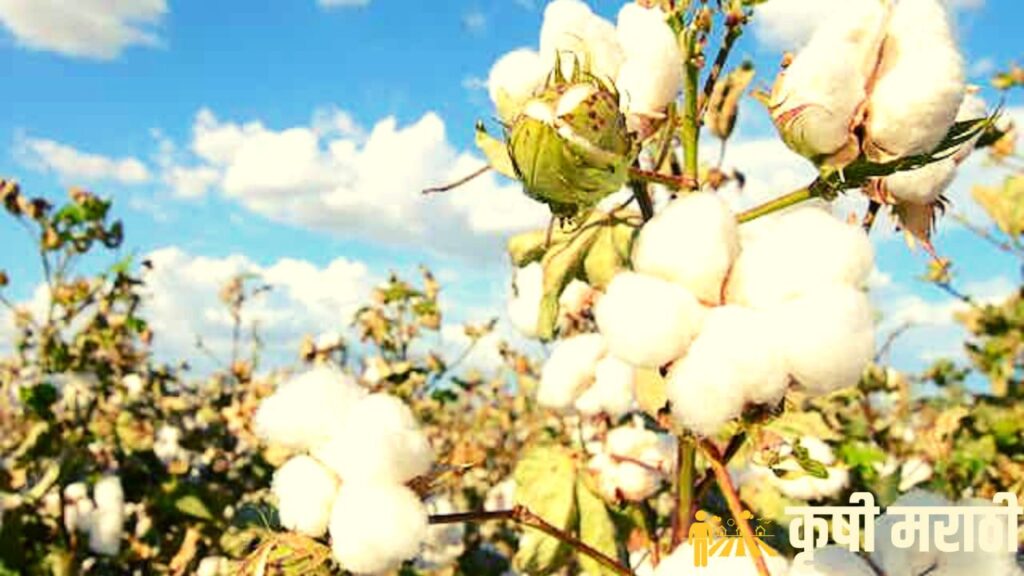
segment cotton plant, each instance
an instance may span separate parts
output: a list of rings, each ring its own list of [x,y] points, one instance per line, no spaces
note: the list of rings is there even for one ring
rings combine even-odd
[[[108,475],[98,480],[93,487],[91,499],[86,484],[78,482],[67,485],[63,492],[64,503],[63,508],[64,512],[63,523],[67,530],[72,533],[79,532],[87,538],[88,548],[97,554],[105,556],[117,556],[121,550],[125,519],[125,502],[123,489],[118,476]]]

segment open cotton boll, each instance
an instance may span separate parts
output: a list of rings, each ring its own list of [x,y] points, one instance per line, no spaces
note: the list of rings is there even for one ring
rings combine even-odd
[[[806,390],[814,394],[825,394],[857,384],[863,371],[874,355],[875,339],[872,308],[864,292],[846,286],[835,285],[817,291],[802,298],[788,302],[774,309],[770,313],[777,328],[776,339],[780,346],[790,375]]]
[[[573,279],[563,290],[559,297],[559,312],[560,322],[565,323],[570,317],[579,317],[591,302],[596,292],[596,290],[587,283],[577,279]]]
[[[559,60],[564,76],[570,77],[577,63],[585,67],[592,74],[604,81],[611,81],[616,77],[623,60],[623,53],[615,34],[615,27],[609,22],[594,14],[586,4],[577,0],[556,0],[549,3],[545,9],[540,36],[540,54],[545,70],[550,71]]]
[[[331,506],[337,493],[339,484],[337,477],[316,460],[308,456],[300,455],[290,459],[273,474],[272,490],[278,501],[278,508],[281,524],[284,528],[314,537],[322,536],[326,532],[330,516]]]
[[[344,483],[340,489],[331,512],[330,531],[334,556],[344,569],[360,575],[376,574],[399,567],[403,561],[415,557],[428,534],[428,510],[413,491],[403,486],[354,483]]]
[[[89,546],[92,551],[101,555],[114,556],[119,554],[124,522],[124,495],[122,486],[119,478],[115,476],[107,476],[97,482],[93,490],[93,496],[96,506],[90,515],[89,528]]]
[[[672,413],[683,426],[705,436],[714,435],[728,422],[740,415],[746,403],[776,403],[784,394],[789,381],[786,365],[775,342],[777,328],[770,323],[770,317],[761,312],[735,306],[713,308],[706,316],[699,336],[694,341],[685,357],[673,366],[668,377],[668,396],[672,404]]]
[[[525,336],[531,338],[537,337],[541,301],[543,297],[543,267],[539,262],[535,262],[514,271],[512,293],[508,302],[507,311],[513,327]]]
[[[790,567],[789,576],[877,576],[875,572],[865,560],[850,550],[833,545],[813,550],[813,556],[807,552],[802,552],[795,557]]]
[[[842,284],[853,287],[860,287],[865,283],[874,265],[873,247],[861,226],[844,223],[821,208],[805,207],[781,215],[742,246],[742,251],[733,268],[727,288],[727,302],[756,307],[767,307],[801,296],[829,284]]]
[[[582,393],[575,401],[575,407],[578,412],[584,415],[591,416],[603,413],[613,417],[621,416],[630,410],[635,400],[634,382],[635,378],[635,369],[629,364],[613,356],[607,356],[599,361],[595,367],[593,384]]]
[[[772,118],[787,145],[798,153],[813,160],[824,159],[837,155],[842,157],[841,165],[853,160],[859,152],[852,128],[854,119],[867,97],[868,79],[873,69],[884,34],[885,5],[877,0],[843,2],[834,15],[822,25],[779,77],[774,85],[770,101]]]
[[[941,554],[933,547],[924,552],[917,545],[906,549],[896,547],[893,540],[895,526],[905,518],[903,515],[893,515],[885,514],[875,519],[875,546],[871,556],[872,562],[888,576],[915,576],[924,573],[937,563]],[[918,490],[914,490],[896,499],[890,506],[927,507],[943,507],[953,505],[949,501],[938,495]],[[946,521],[942,516],[933,516],[929,533],[933,533],[931,529]]]
[[[946,158],[914,170],[898,172],[884,179],[884,188],[886,192],[899,202],[908,202],[921,205],[929,205],[937,201],[939,197],[951,184],[956,174],[956,161],[952,158]]]
[[[944,139],[953,123],[965,93],[963,60],[954,40],[946,9],[939,0],[900,0],[893,8],[876,80],[871,95],[866,127],[865,154],[873,160],[884,161],[931,152]]]
[[[638,367],[657,368],[682,356],[699,330],[705,312],[695,297],[685,288],[651,276],[630,272],[617,274],[608,286],[605,295],[598,301],[595,311],[596,320],[612,354]]]
[[[427,437],[419,427],[411,410],[398,398],[385,394],[373,394],[358,402],[336,434],[325,444],[314,451],[314,455],[340,476],[343,482],[375,482],[403,484],[430,471],[434,458],[434,453]]]
[[[542,369],[538,392],[538,402],[543,406],[555,409],[565,409],[570,407],[583,391],[593,383],[598,362],[605,355],[607,350],[604,338],[599,334],[592,333],[576,335],[558,342]]]
[[[542,85],[549,70],[545,69],[540,54],[532,49],[522,48],[505,54],[495,62],[490,71],[487,82],[489,94],[501,120],[507,124],[513,122],[520,111]]]
[[[666,108],[677,96],[681,88],[683,60],[676,37],[666,21],[666,15],[658,7],[646,8],[634,3],[628,3],[619,12],[616,32],[618,40],[625,54],[625,59],[615,79],[615,84],[620,96],[620,107],[624,113],[657,118],[663,117]]]
[[[641,427],[628,425],[618,427],[609,431],[598,453],[588,463],[588,470],[596,477],[598,490],[605,499],[613,502],[621,498],[631,501],[640,501],[654,494],[672,471],[676,450],[675,438],[666,434],[659,434]]]
[[[327,441],[342,422],[352,405],[368,393],[339,369],[327,366],[318,366],[291,379],[262,402],[255,416],[254,423],[255,432],[265,440],[277,443],[294,450],[308,450]]]
[[[636,271],[665,279],[685,287],[702,302],[716,304],[721,300],[722,286],[740,249],[736,219],[726,203],[717,195],[709,193],[693,193],[674,200],[644,226],[639,235],[633,257],[633,266]]]

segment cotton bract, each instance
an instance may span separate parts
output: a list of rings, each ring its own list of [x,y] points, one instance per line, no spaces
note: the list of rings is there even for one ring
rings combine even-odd
[[[284,528],[315,537],[322,536],[327,530],[331,508],[338,490],[339,483],[336,476],[313,458],[301,454],[290,459],[275,472],[272,486],[272,490],[278,501],[278,508],[281,524]]]
[[[345,483],[340,489],[331,514],[330,531],[334,555],[343,568],[356,574],[365,575],[374,574],[397,568],[403,561],[415,557],[428,533],[428,510],[413,491],[403,486]]]

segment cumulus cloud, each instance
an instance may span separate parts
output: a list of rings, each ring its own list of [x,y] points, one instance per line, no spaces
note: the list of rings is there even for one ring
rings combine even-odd
[[[150,172],[140,160],[132,157],[114,158],[82,151],[68,145],[47,139],[19,137],[15,145],[15,153],[25,165],[37,170],[54,174],[65,184],[85,184],[99,182],[112,182],[129,185],[143,184],[150,180]]]
[[[447,140],[444,121],[435,113],[428,113],[409,125],[400,125],[395,118],[385,118],[365,131],[346,114],[336,110],[320,111],[310,124],[274,129],[258,121],[242,122],[223,121],[206,108],[197,114],[187,155],[163,143],[162,178],[179,196],[196,197],[214,189],[272,220],[393,245],[414,245],[445,252],[493,254],[500,234],[546,225],[546,208],[526,198],[516,184],[502,183],[490,173],[448,194],[425,196],[419,192],[426,187],[455,180],[481,167],[484,159],[455,149]]]
[[[71,2],[60,0],[0,0],[0,22],[15,38],[19,44],[29,49],[51,51],[69,56],[97,59],[114,59],[126,48],[133,45],[153,46],[160,42],[154,30],[168,11],[166,0],[75,0]]]

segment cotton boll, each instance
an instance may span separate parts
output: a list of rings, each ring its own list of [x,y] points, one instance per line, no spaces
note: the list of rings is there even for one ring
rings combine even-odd
[[[675,200],[646,224],[639,235],[633,257],[633,266],[636,271],[669,280],[688,289],[702,302],[716,304],[721,300],[722,286],[729,271],[740,250],[736,218],[723,200],[713,193],[693,193]]]
[[[846,468],[829,466],[825,468],[827,478],[819,478],[805,474],[791,479],[784,479],[771,475],[776,479],[772,482],[783,495],[796,500],[814,501],[837,496],[849,485],[849,473]]]
[[[598,362],[605,355],[607,350],[604,338],[599,334],[580,334],[560,341],[555,347],[542,369],[538,392],[538,402],[543,406],[556,409],[565,409],[571,406],[580,394],[593,383]]]
[[[310,456],[300,455],[290,459],[275,472],[272,485],[272,490],[278,501],[278,507],[281,524],[284,528],[314,537],[322,536],[326,532],[330,516],[331,506],[337,493],[339,482],[334,474]]]
[[[141,376],[133,373],[124,376],[122,379],[122,384],[130,397],[138,396],[145,390],[145,383]]]
[[[398,398],[385,394],[373,394],[356,403],[346,420],[336,434],[325,444],[314,451],[314,455],[340,476],[343,482],[375,482],[403,484],[430,471],[434,458],[433,450],[425,434],[420,429],[411,410]]]
[[[415,557],[428,534],[428,511],[413,491],[403,486],[373,484],[345,483],[339,491],[331,513],[330,530],[333,554],[343,568],[357,574],[374,574],[394,569],[400,566],[402,562]]]
[[[598,453],[588,463],[588,470],[596,476],[599,491],[604,498],[614,502],[620,497],[630,501],[639,501],[653,495],[672,471],[676,452],[675,438],[669,435],[656,433],[637,426],[621,426],[609,432]]]
[[[587,283],[577,279],[573,279],[563,290],[559,297],[559,310],[560,324],[563,325],[568,322],[570,318],[575,318],[581,316],[586,308],[590,305],[597,291]]]
[[[846,549],[831,545],[813,551],[813,558],[810,552],[802,552],[795,557],[789,571],[789,576],[877,576],[869,564],[858,555]]]
[[[883,3],[875,0],[844,3],[832,17],[818,29],[809,42],[797,55],[777,80],[773,88],[770,104],[773,119],[786,144],[796,152],[813,160],[824,160],[834,164],[843,165],[856,158],[859,152],[852,130],[857,115],[867,98],[868,79],[873,69],[883,37],[886,9]]]
[[[886,192],[899,202],[908,202],[921,205],[929,205],[937,201],[939,197],[951,184],[956,174],[956,161],[952,158],[947,158],[914,170],[898,172],[884,179],[884,188]]]
[[[692,344],[687,355],[673,366],[668,377],[668,393],[674,417],[684,426],[702,435],[711,436],[740,414],[746,403],[775,403],[784,395],[789,379],[786,365],[775,342],[776,327],[770,323],[770,317],[760,312],[735,306],[714,308],[706,317],[700,334]]]
[[[625,271],[617,275],[609,285],[605,295],[598,301],[595,312],[597,323],[608,344],[609,350],[612,354],[638,367],[657,368],[682,356],[700,329],[704,311],[694,296],[684,288],[654,277]]]
[[[196,576],[227,576],[230,572],[230,563],[227,558],[220,556],[209,556],[202,559],[199,563],[196,570]]]
[[[616,38],[614,25],[594,14],[586,4],[577,0],[555,0],[546,6],[540,36],[540,54],[545,70],[553,70],[556,61],[560,62],[563,75],[571,77],[577,62],[601,80],[610,81],[616,77],[623,60],[622,49]]]
[[[813,291],[823,285],[836,284],[858,287],[864,285],[874,266],[873,248],[862,227],[842,222],[820,208],[806,207],[781,215],[742,246],[742,251],[733,268],[727,288],[727,302],[756,307],[771,306]]]
[[[575,409],[582,414],[591,416],[603,413],[613,417],[618,417],[629,411],[635,400],[634,380],[635,376],[635,369],[627,363],[613,356],[609,356],[602,359],[596,364],[594,374],[594,383],[575,400]]]
[[[153,447],[154,453],[165,465],[178,459],[183,455],[183,451],[180,445],[180,439],[181,433],[180,429],[174,426],[164,425],[157,432]]]
[[[864,369],[873,357],[875,341],[872,310],[866,295],[858,290],[836,284],[775,308],[770,313],[777,328],[776,340],[780,345],[790,374],[804,389],[814,394],[824,394],[840,389],[856,385]]]
[[[124,521],[124,495],[119,477],[113,476],[107,476],[97,482],[93,490],[96,507],[90,515],[89,530],[89,546],[92,551],[98,554],[110,556],[115,556],[119,554]]]
[[[900,0],[891,14],[877,79],[872,92],[866,128],[865,153],[871,160],[882,161],[930,152],[943,140],[952,125],[965,93],[963,60],[955,43],[946,11],[939,0]]]
[[[677,96],[681,88],[683,60],[675,34],[666,22],[666,14],[656,7],[646,8],[634,3],[628,3],[620,11],[618,17],[617,36],[625,54],[625,59],[615,80],[616,88],[620,94],[621,108],[624,113],[657,118],[663,117],[666,108]]]
[[[458,523],[429,526],[423,548],[416,560],[417,567],[429,571],[440,570],[455,563],[465,550],[464,538],[465,534],[465,525]],[[432,498],[427,504],[428,514],[449,514],[456,511],[449,497],[444,496]]]
[[[520,111],[542,85],[549,69],[545,69],[540,55],[534,50],[523,48],[505,54],[495,62],[490,71],[488,79],[488,88],[490,97],[496,108],[499,118],[507,124],[513,122]]]
[[[291,379],[261,403],[254,420],[255,432],[264,439],[297,450],[307,450],[326,442],[344,419],[352,405],[368,393],[338,369],[327,366],[319,366]]]
[[[916,576],[923,573],[937,563],[941,554],[932,546],[929,551],[922,551],[916,546],[906,549],[896,547],[893,542],[893,531],[896,524],[903,520],[905,516],[884,514],[875,520],[875,548],[871,555],[872,561],[888,576]],[[915,490],[896,499],[890,506],[927,507],[937,507],[952,506],[951,502],[936,494]],[[931,523],[934,527],[940,523],[938,516]]]
[[[541,301],[543,297],[543,266],[538,262],[534,262],[515,271],[513,279],[513,291],[508,303],[507,310],[510,321],[515,329],[528,338],[534,338],[538,336],[538,327]]]
[[[93,499],[99,509],[121,509],[124,505],[124,495],[122,485],[120,479],[116,476],[105,476],[98,481],[93,489]]]

